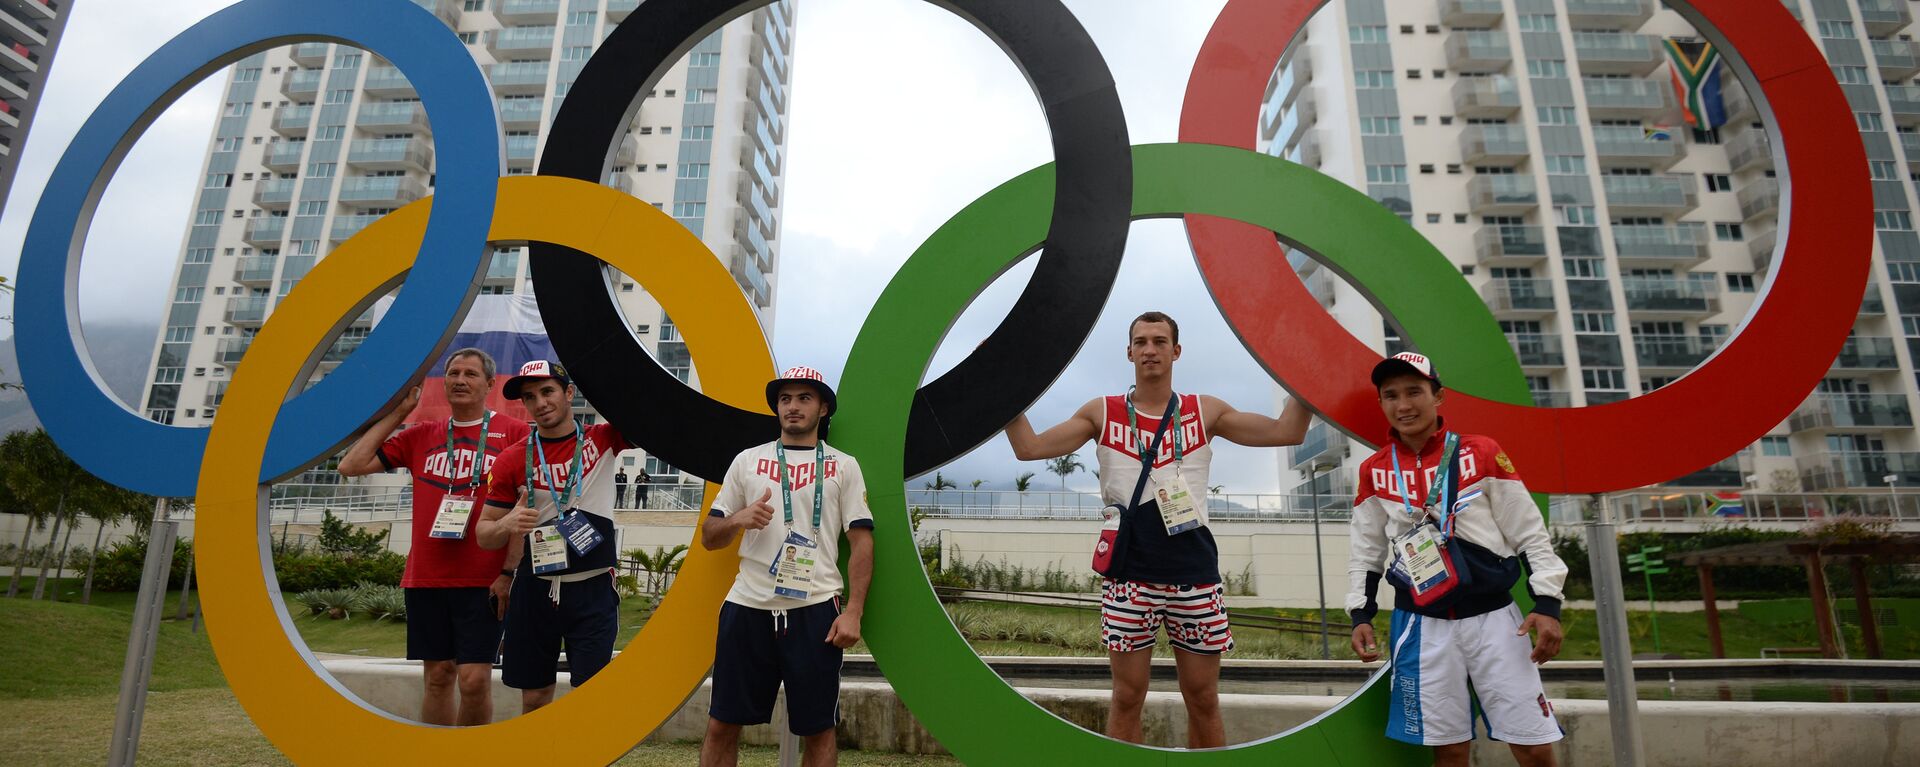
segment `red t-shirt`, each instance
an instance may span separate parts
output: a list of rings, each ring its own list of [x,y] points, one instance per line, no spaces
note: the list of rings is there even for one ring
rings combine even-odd
[[[538,511],[540,525],[550,523],[565,509],[555,508],[556,491],[565,492],[577,445],[581,445],[581,475],[567,506],[587,512],[588,520],[601,534],[605,542],[583,557],[570,557],[569,566],[559,575],[613,567],[616,558],[615,531],[612,519],[617,469],[613,457],[631,446],[612,425],[604,422],[587,427],[565,438],[541,441],[542,454],[535,460],[530,505]],[[527,462],[530,439],[524,436],[504,450],[489,477],[486,505],[498,508],[512,508],[528,485]],[[530,573],[531,557],[523,557],[520,566],[523,573]]]
[[[473,531],[481,506],[475,502],[466,539],[432,538],[430,533],[441,503],[451,488],[483,499],[487,491],[486,475],[502,452],[526,438],[530,427],[524,423],[496,413],[487,425],[485,460],[477,485],[468,491],[467,484],[473,482],[480,423],[455,424],[452,461],[447,454],[447,418],[415,423],[390,437],[376,455],[388,469],[406,468],[413,476],[412,541],[401,586],[408,588],[486,587],[492,584],[502,569],[506,549],[488,551],[477,546]]]

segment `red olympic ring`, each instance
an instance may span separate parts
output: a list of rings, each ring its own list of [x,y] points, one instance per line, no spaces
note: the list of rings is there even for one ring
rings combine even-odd
[[[1545,408],[1501,403],[1454,390],[1446,405],[1452,421],[1494,436],[1525,469],[1532,490],[1559,493],[1588,493],[1631,488],[1670,480],[1731,456],[1786,419],[1828,371],[1855,320],[1858,295],[1869,274],[1874,226],[1865,152],[1849,105],[1819,50],[1782,5],[1745,0],[1668,0],[1735,66],[1767,121],[1781,177],[1783,250],[1756,307],[1739,332],[1701,367],[1653,393],[1611,404],[1573,408]],[[1369,444],[1389,430],[1364,373],[1381,358],[1328,315],[1290,270],[1272,233],[1243,223],[1199,215],[1184,217],[1197,264],[1223,314],[1249,350],[1284,385],[1323,416]],[[1253,149],[1263,91],[1282,56],[1324,0],[1228,0],[1199,53],[1186,90],[1179,140]],[[1765,53],[1744,59],[1741,50]]]

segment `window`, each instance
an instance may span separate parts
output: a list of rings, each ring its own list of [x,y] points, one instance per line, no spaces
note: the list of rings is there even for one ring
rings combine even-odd
[[[1406,78],[1410,80],[1422,79],[1422,73],[1420,69],[1414,68],[1406,70]]]
[[[1436,165],[1429,163],[1419,165],[1419,172],[1423,174],[1428,174],[1430,175],[1436,172]]]
[[[486,0],[464,0],[463,6],[463,10],[467,12],[486,11]]]
[[[326,214],[328,205],[327,201],[323,200],[311,200],[307,201],[301,201],[297,207],[297,215],[306,216],[318,216]]]
[[[1616,332],[1612,313],[1602,312],[1576,312],[1571,315],[1572,323],[1577,334],[1610,334]]]
[[[1911,231],[1913,227],[1910,212],[1902,210],[1880,210],[1874,212],[1876,229],[1884,231]]]
[[[1855,39],[1856,35],[1851,21],[1818,21],[1817,28],[1819,36],[1824,39]]]
[[[706,202],[676,202],[674,205],[673,216],[677,218],[700,218],[706,215]]]
[[[1732,190],[1730,175],[1724,174],[1704,174],[1705,185],[1708,192],[1727,192]]]
[[[1572,175],[1585,173],[1586,169],[1583,156],[1577,155],[1551,155],[1545,158],[1545,164],[1547,171],[1550,175]]]
[[[1396,117],[1361,117],[1360,122],[1360,129],[1361,135],[1368,135],[1387,136],[1400,135],[1400,119]]]
[[[212,262],[214,254],[214,248],[190,248],[186,252],[183,263],[192,264],[204,264]]]
[[[327,163],[317,162],[309,164],[306,173],[309,178],[326,178],[331,177],[335,174],[336,167],[336,163]]]
[[[705,53],[694,53],[689,56],[689,67],[715,67],[719,66],[721,59],[721,54],[716,52],[709,52]]]
[[[678,177],[688,179],[698,179],[708,178],[710,169],[710,164],[706,163],[684,163],[680,166]]]
[[[565,46],[562,50],[561,61],[586,61],[592,54],[593,46]]]
[[[709,125],[702,125],[700,126],[686,126],[683,131],[682,134],[684,140],[711,140],[713,137],[713,126]]]
[[[1835,66],[1831,68],[1838,82],[1842,84],[1870,84],[1872,81],[1865,67],[1857,66]]]
[[[1383,25],[1354,25],[1349,27],[1350,33],[1350,43],[1384,43],[1388,41],[1387,27]]]
[[[569,12],[566,17],[566,24],[570,26],[590,26],[595,24],[597,19],[598,13],[594,11]]]
[[[1582,370],[1582,381],[1585,389],[1595,391],[1626,391],[1624,370],[1619,368],[1587,368]]]
[[[1598,224],[1597,215],[1593,206],[1555,206],[1556,219],[1563,225],[1578,226],[1593,226]]]
[[[1884,132],[1884,122],[1881,115],[1875,112],[1855,112],[1858,129],[1863,132]]]
[[[197,213],[195,219],[195,225],[217,225],[220,223],[222,210],[202,210]]]
[[[717,91],[713,89],[694,89],[689,92],[687,99],[687,103],[710,103],[716,101]]]
[[[462,43],[469,45],[477,44],[479,32],[470,31],[468,32],[462,32],[458,33],[458,37]]]
[[[1426,214],[1426,221],[1430,224],[1437,224],[1441,223],[1442,214],[1436,213]]]
[[[204,184],[205,188],[227,188],[232,186],[233,178],[232,173],[214,173],[207,176]]]
[[[1394,87],[1393,74],[1391,70],[1355,70],[1355,80],[1357,89],[1382,89]]]
[[[1558,78],[1563,78],[1567,77],[1566,65],[1564,60],[1541,59],[1528,59],[1527,64],[1528,74],[1533,77],[1545,78],[1549,77]]]
[[[1578,124],[1578,117],[1574,108],[1567,106],[1543,106],[1536,109],[1537,122],[1542,125],[1573,125]]]
[[[226,104],[225,116],[245,116],[250,114],[253,106],[251,102],[235,102]]]
[[[1724,275],[1729,293],[1756,293],[1756,288],[1753,273],[1735,273],[1729,272]]]
[[[1463,166],[1460,164],[1447,164],[1446,171],[1449,175],[1461,175],[1463,172]]]
[[[1791,446],[1789,438],[1784,436],[1765,436],[1760,439],[1761,452],[1763,456],[1774,457],[1788,457],[1792,455]]]
[[[1367,181],[1371,183],[1407,183],[1406,165],[1367,165],[1366,170]]]
[[[237,82],[257,82],[261,74],[261,69],[257,67],[241,69],[236,71],[234,81]]]
[[[1522,31],[1541,32],[1550,32],[1557,31],[1555,15],[1547,14],[1523,14],[1518,17],[1518,26]]]
[[[1900,179],[1898,165],[1891,161],[1869,161],[1870,173],[1873,180],[1879,180],[1892,181]]]
[[[1739,223],[1721,222],[1713,223],[1716,241],[1744,241],[1743,225]]]
[[[335,56],[334,61],[334,69],[353,69],[357,68],[361,65],[363,54],[356,52],[351,53],[341,53]]]

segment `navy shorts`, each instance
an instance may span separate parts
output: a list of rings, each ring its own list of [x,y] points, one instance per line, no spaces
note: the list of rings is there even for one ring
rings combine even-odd
[[[788,728],[795,735],[808,736],[829,730],[837,724],[842,650],[825,641],[839,610],[836,600],[787,611],[778,621],[773,611],[752,608],[730,602],[724,603],[720,614],[712,684],[711,717],[721,722],[743,726],[770,723],[778,691],[783,681],[786,685]]]
[[[456,588],[409,588],[404,590],[407,630],[407,659],[426,661],[454,661],[461,664],[493,663],[501,636],[501,622],[497,617],[489,589],[485,587],[460,587]]]
[[[513,689],[542,689],[556,684],[558,658],[564,646],[573,687],[584,684],[610,661],[618,625],[618,598],[610,572],[580,581],[561,583],[561,600],[557,606],[549,597],[551,582],[523,573],[514,580],[505,627],[502,683]]]

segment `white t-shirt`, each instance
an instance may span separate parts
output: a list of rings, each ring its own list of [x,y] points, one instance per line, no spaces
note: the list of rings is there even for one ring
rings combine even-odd
[[[815,459],[814,449],[787,447],[788,475],[792,484],[793,528],[817,542],[820,553],[813,573],[814,589],[805,600],[775,595],[771,567],[787,536],[775,445],[771,442],[748,449],[736,456],[725,477],[712,514],[725,517],[754,503],[765,491],[772,491],[768,502],[774,511],[771,523],[761,530],[744,530],[739,550],[740,570],[726,601],[753,608],[772,610],[796,609],[836,598],[845,581],[837,566],[842,532],[855,527],[872,528],[872,516],[866,500],[866,487],[856,459],[822,442],[826,495],[823,499],[821,528],[827,532],[816,532],[811,524],[814,494],[819,485],[814,481]]]

